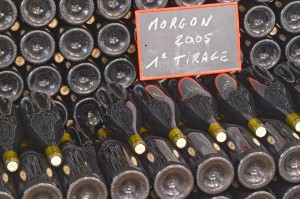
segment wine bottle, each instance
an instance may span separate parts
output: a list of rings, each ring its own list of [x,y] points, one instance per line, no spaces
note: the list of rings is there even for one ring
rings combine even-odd
[[[159,198],[174,198],[183,199],[188,197],[192,190],[194,183],[194,179],[193,175],[185,161],[181,155],[168,141],[163,138],[151,135],[146,128],[141,129],[141,133],[147,145],[147,149],[146,153],[139,157],[143,165],[149,176],[153,186],[155,192]]]
[[[19,161],[18,157],[19,147],[23,137],[22,130],[22,126],[20,118],[18,111],[19,111],[17,107],[14,105],[12,101],[6,98],[0,97],[0,127],[1,125],[0,132],[0,148],[4,165],[6,169],[10,172],[14,172],[17,171],[19,165]]]
[[[278,168],[278,172],[281,177],[286,181],[294,183],[300,182],[300,164],[298,163],[300,159],[300,149],[299,142],[300,138],[296,133],[282,122],[277,120],[263,120],[268,132],[268,136],[260,140],[262,143],[268,150],[272,155],[272,157],[276,160]]]
[[[72,138],[69,133],[65,132],[62,137],[60,141],[60,146],[62,153],[63,157],[63,161],[58,173],[65,191],[66,198],[108,198],[108,192],[101,172],[97,165],[96,160],[96,156],[91,156],[84,148],[76,146],[73,142]]]
[[[277,16],[279,19],[281,27],[287,31],[287,32],[295,34],[300,33],[300,19],[299,21],[300,14],[299,10],[300,6],[300,1],[289,0],[283,1],[275,0],[270,4],[277,15]]]
[[[64,125],[66,125],[68,118],[69,115],[68,112],[66,105],[63,101],[55,100],[54,99],[54,103],[57,109],[62,120]]]
[[[101,81],[101,73],[96,65],[87,62],[85,63],[81,63],[76,65],[71,68],[68,74],[67,80],[70,88],[73,92],[79,95],[86,95],[90,94],[96,90],[99,86]]]
[[[172,1],[176,4],[174,5],[181,6],[189,6],[200,5],[205,3],[205,0],[174,0]]]
[[[71,61],[76,62],[82,61],[88,58],[92,52],[92,51],[94,47],[94,40],[91,34],[86,30],[82,28],[72,28],[65,30],[61,35],[61,36],[59,40],[59,48],[61,53],[64,57],[65,58]]]
[[[49,162],[52,166],[56,167],[60,166],[62,160],[62,156],[59,147],[57,146],[60,139],[63,133],[63,123],[58,111],[50,97],[43,93],[33,92],[28,96],[24,97],[21,101],[20,105],[22,112],[23,118],[23,122],[26,128],[26,136],[34,142],[34,146],[38,148],[40,152],[44,150]]]
[[[25,23],[35,28],[39,28],[45,26],[46,26],[51,23],[54,18],[56,14],[56,5],[54,0],[37,0],[33,1],[29,0],[22,0],[20,4],[20,12],[21,16]]]
[[[275,173],[276,168],[275,163],[271,155],[257,139],[251,135],[249,131],[245,128],[241,126],[232,124],[225,124],[224,126],[227,132],[229,138],[226,143],[221,146],[231,159],[236,168],[237,178],[241,184],[245,187],[249,189],[259,189],[267,185],[272,179]]]
[[[135,198],[144,199],[148,198],[150,187],[149,182],[144,171],[144,169],[138,158],[133,154],[127,145],[119,141],[114,140],[109,137],[109,133],[104,129],[100,129],[98,133],[99,139],[101,146],[98,153],[97,157],[98,163],[102,171],[105,171],[104,175],[109,186],[112,199],[127,198]]]
[[[0,69],[4,69],[10,66],[14,61],[17,55],[17,46],[13,38],[12,37],[1,34],[0,37],[0,52],[1,50],[0,57]]]
[[[62,77],[60,73],[57,68],[49,65],[50,66],[40,66],[35,68],[30,71],[27,77],[27,83],[28,87],[31,92],[41,92],[45,93],[50,96],[52,96],[56,94],[59,90],[62,84]]]
[[[14,1],[10,0],[2,0],[0,3],[0,13],[3,13],[1,14],[0,23],[0,32],[5,31],[12,27],[15,22],[16,22],[17,16],[17,9],[15,4]]]
[[[276,199],[276,197],[272,190],[268,187],[265,187],[258,190],[250,190],[242,186],[237,182],[235,181],[229,191],[234,198],[237,199],[257,199],[261,198],[266,199]]]
[[[281,53],[282,51],[279,44],[274,40],[269,38],[265,39],[255,39],[247,37],[245,34],[241,34],[242,36],[242,40],[241,44],[245,60],[250,64],[248,65],[255,65],[259,66],[264,67],[267,69],[270,69],[276,65],[279,61],[281,57]]]
[[[168,5],[168,0],[134,0],[135,5],[136,9],[141,10],[155,9],[160,8],[166,7],[167,3]]]
[[[201,131],[197,130],[189,129],[185,129],[184,132],[187,137],[187,146],[185,149],[181,149],[180,152],[191,168],[191,169],[195,175],[196,184],[201,191],[208,194],[219,194],[225,191],[231,184],[233,180],[234,176],[234,168],[231,162],[227,156],[222,150],[219,145],[212,140],[207,134]]]
[[[142,123],[140,110],[136,106],[133,101],[127,98],[126,89],[121,86],[121,85],[110,83],[106,86],[103,86],[98,89],[96,94],[97,98],[101,103],[105,110],[103,116],[103,122],[105,126],[109,129],[114,138],[119,139],[123,141],[127,141],[130,145],[133,150],[136,154],[143,154],[147,148],[145,143],[138,133],[141,127]]]
[[[120,58],[116,59],[112,60],[114,61],[109,62],[105,68],[104,73],[104,77],[106,82],[109,83],[116,83],[121,85],[126,88],[127,88],[132,85],[135,81],[137,76],[137,70],[136,68],[131,61],[126,58]]]
[[[26,33],[22,36],[20,43],[20,50],[23,57],[29,62],[33,64],[42,64],[50,60],[54,54],[55,48],[55,41],[51,34],[47,31],[43,30],[34,30]]]
[[[228,192],[227,191],[217,195],[214,195],[206,194],[200,191],[194,186],[193,192],[190,194],[188,198],[191,199],[201,199],[199,198],[204,199],[233,199],[232,195]]]
[[[252,93],[254,97],[257,107],[265,118],[276,119],[286,122],[290,127],[300,133],[300,118],[293,108],[293,104],[291,96],[286,87],[272,75],[269,71],[262,67],[254,66],[244,70],[239,74],[239,78],[244,84]]]
[[[131,39],[130,33],[128,29],[124,24],[120,23],[109,23],[105,25],[99,30],[98,37],[97,36],[98,41],[98,45],[101,51],[108,56],[115,57],[116,57],[120,56],[126,52],[130,45]]]
[[[118,20],[124,17],[130,10],[132,3],[132,1],[130,0],[111,0],[105,1],[101,0],[97,0],[97,5],[99,14],[108,20]]]
[[[270,183],[270,187],[275,193],[277,197],[277,198],[284,199],[295,199],[299,198],[300,194],[300,186],[299,184],[289,183],[285,181],[280,178],[274,178],[272,182]]]
[[[72,25],[81,25],[88,21],[92,16],[94,12],[95,6],[94,1],[92,0],[77,0],[73,1],[65,0],[60,0],[59,3],[59,13],[61,18],[66,22]]]
[[[239,5],[240,17],[242,32],[243,32],[255,38],[262,38],[266,36],[271,32],[275,25],[276,19],[273,10],[264,3],[259,3],[252,1],[241,1]]]
[[[24,199],[43,198],[63,199],[63,196],[61,192],[61,186],[58,179],[56,172],[52,169],[43,155],[39,153],[32,150],[27,142],[22,142],[22,149],[23,151],[20,157],[20,168],[18,174],[19,175],[15,175],[15,181],[17,185],[19,185],[17,190],[20,198]]]
[[[300,105],[300,92],[299,88],[300,68],[299,66],[292,62],[288,61],[289,62],[283,62],[279,64],[275,67],[273,72],[276,77],[283,83],[284,83],[286,87],[290,92],[292,96],[294,105],[299,111]]]
[[[5,171],[4,167],[1,162],[0,167],[0,173],[2,177],[0,179],[0,198],[3,199],[17,199],[16,191],[13,178],[10,174]]]
[[[132,95],[134,99],[140,108],[143,114],[143,118],[146,125],[151,128],[151,132],[155,135],[160,136],[167,138],[178,148],[185,148],[186,144],[186,138],[182,131],[178,128],[178,124],[180,119],[180,113],[179,109],[174,101],[168,96],[164,92],[161,88],[154,84],[143,85],[142,83],[137,83],[134,87],[132,91]]]
[[[217,105],[215,100],[210,93],[206,90],[195,80],[191,78],[187,77],[179,80],[175,79],[170,80],[167,84],[167,88],[169,92],[176,101],[180,108],[183,116],[187,121],[187,125],[193,128],[200,129],[208,132],[219,142],[225,142],[227,137],[224,128],[219,124],[217,120],[218,114],[218,110]],[[197,120],[197,122],[194,121]]]
[[[249,130],[258,137],[264,137],[266,134],[266,129],[262,123],[257,117],[255,110],[255,105],[253,97],[247,89],[231,76],[227,74],[221,74],[214,78],[206,78],[204,81],[208,88],[210,89],[211,93],[215,94],[219,107],[220,111],[223,115],[225,120],[231,123],[236,123],[248,127]]]
[[[7,98],[12,101],[16,101],[21,96],[24,89],[24,83],[22,77],[17,73],[13,71],[1,71],[0,74],[0,95],[3,97]]]

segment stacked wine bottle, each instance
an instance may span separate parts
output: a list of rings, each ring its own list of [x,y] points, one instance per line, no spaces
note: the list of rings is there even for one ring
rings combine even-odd
[[[36,0],[0,0],[0,157],[0,198],[7,199],[88,199],[112,198],[117,199],[151,198],[174,199],[194,198],[281,199],[300,199],[300,108],[300,0],[239,0],[243,71],[235,73],[143,82],[138,81],[134,10],[166,7],[199,5],[209,3],[230,2],[235,0]]]

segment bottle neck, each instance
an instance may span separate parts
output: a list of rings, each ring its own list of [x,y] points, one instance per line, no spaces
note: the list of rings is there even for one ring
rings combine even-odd
[[[73,144],[73,140],[70,134],[66,132],[64,132],[63,136],[61,138],[59,143],[59,147],[62,149],[67,146]]]

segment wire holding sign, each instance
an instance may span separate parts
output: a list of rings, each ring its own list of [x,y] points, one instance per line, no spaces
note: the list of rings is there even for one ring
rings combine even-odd
[[[231,3],[211,4],[196,6],[176,8],[166,8],[150,10],[136,11],[137,38],[138,48],[140,80],[149,80],[176,77],[190,76],[195,75],[237,71],[241,70],[239,31],[239,24],[237,7],[237,3]]]

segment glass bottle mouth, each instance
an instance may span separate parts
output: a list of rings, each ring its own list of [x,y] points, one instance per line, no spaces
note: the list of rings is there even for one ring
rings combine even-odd
[[[84,23],[89,20],[92,16],[94,12],[95,7],[94,2],[93,0],[60,0],[59,7],[60,16],[68,23],[74,25],[79,25]]]
[[[240,162],[238,166],[237,173],[238,178],[241,184],[245,187],[251,189],[258,189],[263,187],[267,185],[272,179],[275,173],[275,164],[273,158],[269,155],[263,152],[254,152],[245,156]]]
[[[41,92],[46,93],[51,96],[52,96],[58,92],[61,86],[62,82],[62,78],[58,70],[52,67],[48,66],[41,66],[37,68],[36,68],[30,72],[29,76],[28,74],[27,82],[29,90],[33,92]]]
[[[206,1],[204,0],[175,0],[175,3],[179,6],[185,6],[200,5],[202,4]]]
[[[288,190],[284,195],[282,199],[295,199],[299,197],[300,193],[300,185],[295,185],[295,186]]]
[[[22,94],[24,88],[24,84],[22,79],[17,73],[10,71],[2,71],[4,72],[0,72],[0,95],[9,99],[13,101],[17,100]]]
[[[244,26],[246,31],[250,36],[254,37],[259,38],[263,37],[267,35],[271,32],[275,25],[275,14],[269,7],[261,5],[263,6],[256,6],[250,9],[246,14],[244,20]]]
[[[20,45],[21,52],[23,56],[27,61],[32,63],[35,64],[41,64],[46,62],[54,55],[55,47],[55,41],[54,39],[48,32],[39,30],[29,31],[21,40]]]
[[[104,17],[109,20],[117,20],[122,18],[130,11],[131,5],[131,0],[109,0],[105,1],[101,0],[97,0],[97,4],[99,13]]]
[[[15,42],[9,37],[4,35],[0,35],[0,69],[2,69],[6,68],[11,65],[14,61],[17,55],[17,47]]]
[[[0,198],[3,199],[15,199],[15,197],[5,192],[0,192]]]
[[[172,199],[170,198],[182,199],[186,198],[191,192],[193,188],[194,183],[194,179],[193,175],[189,169],[188,169],[184,166],[176,164],[174,164],[166,167],[159,171],[155,178],[154,183],[154,189],[159,198]]]
[[[14,3],[10,0],[1,0],[0,3],[0,11],[1,15],[0,20],[0,32],[9,29],[15,22],[17,18],[17,9]]]
[[[294,1],[285,6],[281,13],[280,18],[282,27],[287,31],[291,33],[299,33],[300,31],[300,2],[298,1]]]
[[[51,184],[47,183],[38,183],[30,187],[25,191],[23,196],[22,199],[31,199],[35,198],[52,199],[63,199],[63,197],[61,191],[55,186]]]
[[[276,199],[276,197],[272,194],[266,191],[260,190],[262,191],[257,191],[249,195],[246,199],[263,199],[261,198],[266,199]]]
[[[199,165],[196,174],[197,185],[199,189],[208,194],[218,194],[223,192],[224,191],[232,184],[234,176],[234,168],[231,162],[228,160],[222,157],[212,157],[207,159]]]
[[[94,65],[90,63],[83,63],[75,66],[69,71],[68,78],[68,83],[72,91],[78,94],[82,95],[89,94],[93,92],[97,89],[100,84],[101,80],[101,74],[98,68]]]
[[[280,176],[285,180],[292,183],[296,183],[300,182],[300,146],[292,146],[283,152],[278,161],[278,168]]]
[[[146,199],[148,196],[150,191],[150,187],[149,182],[146,176],[142,173],[138,171],[134,170],[128,170],[122,172],[113,178],[113,182],[112,180],[110,191],[111,189],[111,195],[112,199],[122,199],[133,198]]]
[[[94,177],[83,177],[78,179],[69,186],[67,193],[67,198],[78,199],[88,199],[107,198],[108,196],[108,192],[105,184],[100,180]]]
[[[250,53],[250,60],[252,64],[258,66],[263,67],[267,69],[269,69],[276,65],[279,61],[281,57],[281,49],[277,42],[268,39],[264,39],[256,43],[253,47]]]
[[[87,31],[81,28],[74,28],[67,30],[61,37],[59,41],[59,47],[62,54],[65,58],[70,60],[73,61],[81,61],[89,57],[89,56],[92,52],[94,47],[94,41],[92,35]]]
[[[137,74],[136,75],[137,72],[135,67],[131,62],[126,59],[122,58],[118,59],[116,59],[109,63],[105,68],[104,73],[105,81],[109,83],[116,83],[120,84],[124,87],[126,88],[130,86],[135,82]]]
[[[287,45],[286,46],[285,53],[286,57],[288,60],[293,62],[299,65],[300,65],[300,36],[297,36],[295,37],[289,41]]]
[[[110,23],[102,28],[99,32],[98,37],[98,44],[101,51],[107,55],[110,56],[114,57],[119,56],[125,53],[129,47],[131,42],[130,33],[128,29],[123,24],[117,23]]]
[[[40,27],[48,25],[54,18],[56,13],[56,5],[54,1],[55,0],[23,0],[20,7],[21,15],[24,21],[31,26],[36,27]]]
[[[168,1],[169,0],[134,0],[135,2],[136,7],[140,10],[152,9],[161,8],[165,7],[167,5]]]

